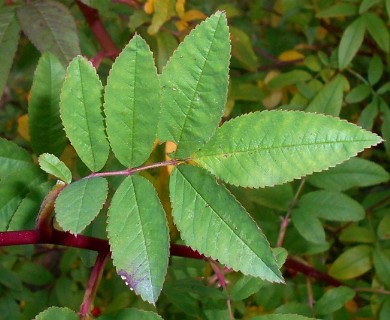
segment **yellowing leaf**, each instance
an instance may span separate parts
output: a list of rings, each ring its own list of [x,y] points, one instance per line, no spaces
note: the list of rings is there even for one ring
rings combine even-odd
[[[198,10],[190,10],[186,12],[185,11],[184,17],[182,17],[183,20],[188,21],[198,20],[202,20],[206,19],[206,15],[202,12]]]
[[[182,31],[186,29],[188,25],[188,23],[182,20],[178,20],[180,21],[175,22],[176,28],[179,30],[177,31]]]
[[[185,14],[185,0],[177,0],[176,5],[176,9],[177,15],[181,18],[183,18]]]
[[[145,13],[150,14],[152,14],[154,10],[154,0],[149,0],[145,3],[144,8]]]
[[[279,55],[278,59],[282,61],[292,61],[300,59],[303,59],[305,56],[301,53],[295,50],[288,50],[283,52]]]
[[[20,116],[17,121],[18,123],[18,129],[17,129],[20,136],[27,141],[30,141],[29,129],[28,124],[28,116],[29,115],[25,114],[21,116]]]

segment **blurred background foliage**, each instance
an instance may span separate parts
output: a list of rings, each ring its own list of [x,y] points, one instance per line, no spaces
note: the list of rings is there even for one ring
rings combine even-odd
[[[253,319],[268,313],[291,313],[324,319],[390,319],[390,191],[389,178],[390,134],[390,74],[389,61],[390,39],[389,30],[390,0],[249,0],[237,1],[155,0],[140,1],[134,0],[41,0],[35,1],[7,0],[0,3],[0,93],[0,135],[34,153],[34,131],[29,128],[29,109],[30,91],[38,60],[44,51],[53,53],[65,65],[77,54],[86,55],[94,64],[104,82],[114,59],[135,32],[143,36],[152,49],[159,73],[179,43],[198,23],[217,10],[225,11],[229,22],[232,48],[229,93],[224,115],[225,120],[246,113],[260,110],[285,109],[322,113],[340,117],[381,135],[385,140],[384,144],[364,152],[357,158],[324,172],[281,186],[256,190],[230,188],[262,228],[272,246],[282,245],[299,265],[287,263],[284,269],[287,285],[274,285],[226,269],[227,292],[221,289],[211,266],[206,262],[176,257],[172,257],[165,286],[156,307],[143,302],[129,291],[110,266],[106,269],[95,303],[94,316],[117,311],[130,306],[156,311],[166,319],[228,319],[227,300],[237,319]],[[48,246],[22,246],[1,249],[0,268],[0,319],[29,319],[48,306],[57,305],[78,309],[94,258],[94,253]],[[151,172],[150,177],[158,189],[164,206],[169,214],[170,207],[166,184],[169,171]],[[61,158],[78,177],[86,171],[69,145],[61,153]],[[88,233],[101,235],[105,219],[97,219]],[[162,158],[170,146],[157,146],[153,157]],[[36,208],[49,186],[34,200]],[[171,224],[171,237],[178,237]],[[97,32],[99,22],[105,30]]]

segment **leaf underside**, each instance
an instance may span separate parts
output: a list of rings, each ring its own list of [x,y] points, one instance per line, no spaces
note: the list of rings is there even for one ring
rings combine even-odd
[[[160,104],[159,83],[156,68],[154,64],[153,56],[147,44],[140,36],[136,35],[125,48],[112,66],[105,91],[105,106],[104,110],[106,115],[107,131],[108,136],[113,151],[118,160],[126,167],[134,167],[142,164],[148,157],[152,149],[156,136],[159,108]]]
[[[114,195],[108,212],[107,229],[112,255],[113,263],[117,270],[118,274],[132,290],[144,300],[154,304],[157,300],[162,288],[167,270],[169,251],[169,235],[165,213],[159,200],[156,191],[151,183],[143,177],[135,175],[126,178],[119,187]]]
[[[241,271],[245,274],[255,276],[273,282],[284,282],[268,242],[260,229],[246,211],[223,185],[219,185],[212,176],[202,169],[191,166],[183,165],[174,169],[170,179],[170,194],[173,210],[173,216],[182,238],[188,245],[202,253],[215,259],[231,268]]]
[[[8,75],[12,65],[14,56],[16,51],[19,40],[20,28],[14,10],[8,9],[3,8],[0,12],[0,55],[1,59],[0,70],[0,95],[2,95],[3,89],[7,81]]]
[[[378,144],[382,141],[380,137],[357,126],[333,117],[302,112],[284,111],[263,111],[241,116],[223,124],[209,142],[199,151],[193,155],[192,160],[221,179],[231,184],[247,187],[263,187],[281,184],[312,173],[321,171],[338,164],[354,156],[365,148]]]
[[[41,0],[26,4],[20,7],[17,12],[20,23],[24,32],[32,43],[36,46],[41,53],[50,52],[57,56],[63,64],[67,64],[71,60],[77,55],[80,54],[80,50],[75,21],[68,8],[59,2],[46,0]]]
[[[217,127],[225,107],[228,83],[228,70],[230,54],[229,34],[225,14],[218,12],[200,24],[187,36],[174,53],[163,70],[161,77],[162,99],[162,106],[158,133],[158,137],[161,142],[168,141],[174,141],[177,145],[176,157],[185,158],[205,144]]]

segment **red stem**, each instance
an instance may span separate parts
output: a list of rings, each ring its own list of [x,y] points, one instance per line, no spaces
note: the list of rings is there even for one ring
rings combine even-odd
[[[118,56],[120,52],[119,50],[113,41],[111,37],[105,28],[100,18],[98,11],[86,5],[80,1],[76,1],[79,8],[87,22],[96,39],[105,53],[105,55],[109,57],[114,60]]]
[[[85,292],[83,302],[80,308],[80,313],[81,319],[87,319],[89,310],[92,303],[96,294],[97,289],[104,270],[105,265],[110,254],[108,250],[105,252],[100,252],[97,258],[90,276]]]

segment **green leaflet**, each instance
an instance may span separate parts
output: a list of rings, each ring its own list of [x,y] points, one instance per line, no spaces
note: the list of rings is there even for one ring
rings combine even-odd
[[[0,138],[0,181],[6,177],[7,175],[11,175],[16,172],[19,172],[21,169],[29,167],[35,167],[31,155],[27,151],[20,147],[16,144],[12,142],[2,138]]]
[[[292,213],[292,221],[296,229],[305,239],[314,243],[323,244],[326,242],[325,237],[325,232],[321,222],[318,217],[309,211],[296,209]]]
[[[39,164],[41,168],[41,169],[50,174],[51,174],[65,182],[67,184],[71,183],[72,177],[72,175],[70,171],[62,161],[55,156],[47,153],[43,153],[38,159]]]
[[[141,176],[130,176],[125,179],[117,190],[112,199],[108,214],[107,231],[112,253],[113,263],[116,268],[117,272],[129,287],[144,300],[154,304],[157,300],[162,288],[167,270],[169,253],[169,234],[165,214],[157,195],[156,191],[150,182]]]
[[[381,138],[352,124],[333,117],[308,113],[288,111],[263,111],[241,116],[224,123],[204,147],[193,155],[192,160],[208,170],[219,178],[231,184],[247,187],[264,187],[287,182],[311,173],[321,171],[344,161],[366,148],[381,142]]]
[[[257,57],[255,53],[249,36],[245,32],[238,28],[232,27],[228,27],[231,35],[232,49],[232,56],[239,61],[242,66],[246,69],[253,72],[257,71]]]
[[[105,202],[108,191],[108,184],[106,179],[101,177],[96,177],[94,178],[86,178],[75,182],[69,185],[60,193],[55,202],[56,219],[61,227],[66,231],[69,231],[74,234],[78,234],[88,226],[101,210]]]
[[[0,181],[0,231],[4,231],[7,229],[11,219],[24,197],[32,190],[47,179],[47,175],[36,166],[28,166],[30,167],[25,167],[18,170],[17,174],[11,174]]]
[[[355,295],[355,291],[349,287],[341,286],[336,288],[333,288],[326,292],[315,304],[315,309],[318,314],[322,315],[329,314],[336,311],[344,306],[344,304],[353,299]]]
[[[207,140],[211,137],[217,127],[223,112],[226,102],[228,83],[228,71],[230,52],[229,34],[225,14],[218,12],[199,25],[187,36],[174,53],[163,70],[161,77],[162,99],[162,107],[160,121],[158,129],[158,137],[160,141],[174,141],[178,146],[175,157],[185,158],[204,145]]]
[[[66,64],[73,58],[80,53],[79,42],[75,22],[68,8],[59,2],[48,0],[41,0],[25,4],[19,7],[17,13],[23,31],[29,39],[42,53],[47,52],[51,52],[60,59],[62,63]]]
[[[358,9],[356,5],[347,3],[340,3],[331,6],[325,9],[320,11],[316,16],[318,18],[342,17],[354,15],[358,13]]]
[[[388,250],[385,251],[380,249],[379,247],[376,247],[373,252],[373,261],[376,273],[377,278],[379,278],[380,282],[384,284],[386,288],[390,288],[390,258]]]
[[[305,111],[309,112],[313,112],[326,114],[335,116],[339,115],[342,105],[343,101],[343,92],[344,88],[348,83],[345,77],[341,75],[337,75],[334,79],[325,85],[316,95],[313,99],[308,106]]]
[[[53,319],[70,320],[78,320],[80,319],[78,315],[72,310],[68,308],[64,307],[60,308],[61,307],[50,307],[37,315],[34,319],[35,320],[49,320]]]
[[[145,320],[162,320],[162,318],[157,314],[151,311],[147,311],[133,308],[127,308],[114,313],[114,314],[110,313],[109,315],[104,315],[99,317],[98,319],[101,320],[126,320],[130,319]]]
[[[342,253],[334,262],[331,266],[329,270],[329,274],[335,278],[344,280],[351,279],[355,278],[363,274],[368,271],[372,268],[372,255],[373,247],[366,245],[358,245],[347,250]]]
[[[247,298],[251,295],[257,292],[267,283],[262,280],[254,277],[243,275],[231,288],[230,297],[232,301],[238,301],[243,300]]]
[[[365,215],[365,211],[361,204],[344,194],[336,191],[319,190],[319,191],[310,192],[302,196],[298,204],[297,210],[304,211],[322,219],[333,221],[358,221],[364,218]]]
[[[59,104],[61,87],[65,76],[65,69],[59,60],[52,54],[46,53],[40,59],[37,66],[34,77],[28,111],[29,119],[29,130],[31,138],[31,144],[35,153],[38,155],[47,152],[55,155],[60,156],[66,145],[67,141],[66,136],[63,130],[59,113]]]
[[[34,188],[32,191],[30,191],[22,201],[13,215],[9,223],[7,231],[28,230],[33,230],[36,226],[37,213],[39,213],[41,205],[45,197],[52,188],[54,184],[52,179],[51,181],[47,181]]]
[[[7,81],[8,75],[12,65],[13,60],[17,47],[19,41],[20,27],[15,14],[14,10],[10,9],[6,9],[2,8],[0,11],[0,55],[1,59],[0,70],[0,95],[2,95],[4,86]]]
[[[156,130],[158,122],[158,117],[160,101],[159,92],[159,82],[156,68],[154,64],[153,56],[147,44],[140,36],[136,35],[129,43],[118,57],[113,65],[108,78],[105,93],[105,106],[104,110],[106,115],[107,128],[107,132],[113,152],[117,158],[124,166],[131,167],[140,165],[147,160],[156,137]]]
[[[371,161],[360,158],[353,158],[335,167],[323,172],[316,173],[308,178],[307,181],[311,184],[319,188],[336,191],[344,191],[354,187],[365,187],[382,183],[388,181],[390,177],[389,173],[379,165]]]
[[[380,48],[384,51],[388,53],[390,48],[390,37],[389,33],[388,28],[382,19],[381,19],[375,14],[371,12],[366,12],[362,17],[364,18],[368,32],[374,39]]]
[[[245,274],[255,276],[271,282],[284,282],[268,242],[262,232],[246,211],[223,185],[219,185],[212,176],[200,168],[184,165],[174,169],[170,179],[170,196],[172,204],[174,220],[184,241],[193,248],[204,254],[213,258],[233,269],[241,271]]]
[[[64,82],[61,93],[60,110],[62,121],[67,135],[73,146],[81,159],[92,172],[100,171],[106,162],[109,152],[109,145],[105,133],[105,127],[101,110],[102,104],[102,94],[103,88],[98,76],[94,68],[85,58],[78,56],[69,65],[67,71],[67,76]]]
[[[338,53],[339,67],[340,70],[345,69],[352,60],[358,51],[363,41],[366,25],[363,17],[359,17],[346,28],[343,34],[341,39]]]

